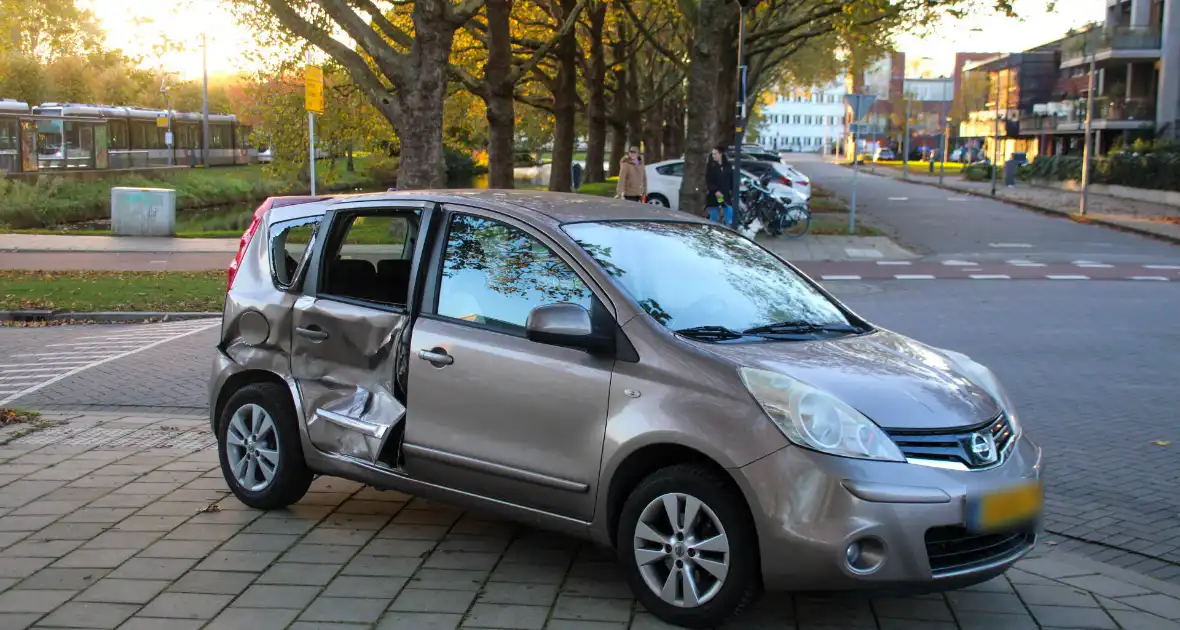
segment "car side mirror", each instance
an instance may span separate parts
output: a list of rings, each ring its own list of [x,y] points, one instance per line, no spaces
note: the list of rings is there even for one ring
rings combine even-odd
[[[569,303],[556,303],[536,307],[529,314],[526,321],[526,338],[537,343],[583,349],[596,353],[602,353],[613,349],[615,341],[614,336],[596,329],[590,312],[580,305]]]

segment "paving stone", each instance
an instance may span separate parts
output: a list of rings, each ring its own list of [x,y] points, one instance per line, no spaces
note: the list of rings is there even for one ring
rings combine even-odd
[[[56,590],[10,590],[0,594],[0,613],[37,613],[42,614],[50,612],[70,599],[75,593],[74,591]]]
[[[1130,630],[1180,630],[1180,623],[1164,619],[1152,614],[1136,611],[1110,610],[1110,614],[1121,627]]]
[[[90,507],[86,507],[78,510],[61,518],[60,522],[67,523],[87,523],[114,524],[130,516],[135,512],[135,508]]]
[[[0,628],[7,630],[23,630],[32,626],[42,615],[38,613],[34,614],[24,613],[0,613]]]
[[[1118,627],[1108,613],[1100,608],[1052,606],[1044,606],[1030,605],[1029,610],[1039,624],[1046,627],[1061,628],[1083,628],[1101,630],[1117,630]]]
[[[443,539],[450,529],[444,525],[432,525],[406,524],[394,522],[383,528],[376,534],[376,538],[391,538],[409,540],[427,540],[438,541]]]
[[[328,527],[337,527],[347,529],[368,529],[376,531],[381,529],[391,520],[391,516],[387,514],[357,514],[343,513],[338,511],[330,514],[322,521],[321,526]]]
[[[0,554],[0,558],[23,557],[58,558],[62,557],[81,545],[84,541],[76,540],[38,540],[34,538],[30,540],[25,540],[9,547]]]
[[[107,569],[63,569],[47,568],[37,572],[21,582],[19,587],[29,589],[42,589],[79,591],[90,587],[108,573]]]
[[[1059,579],[1093,574],[1094,570],[1082,569],[1066,563],[1046,558],[1037,558],[1019,561],[1015,566],[1019,570],[1052,579]]]
[[[107,531],[107,525],[89,523],[85,524],[79,523],[56,523],[37,532],[36,536],[43,540],[81,540],[86,541],[94,538]]]
[[[1091,595],[1083,590],[1067,586],[1033,585],[1017,585],[1016,590],[1022,600],[1029,605],[1080,607],[1098,607],[1097,601]]]
[[[545,584],[560,584],[565,579],[567,571],[566,567],[526,564],[502,564],[495,567],[489,579],[493,581]]]
[[[108,494],[94,500],[90,504],[91,507],[137,508],[142,508],[152,503],[154,498],[150,496],[142,496],[123,494]]]
[[[170,540],[166,539],[155,542],[139,553],[139,557],[156,558],[185,558],[200,559],[211,553],[220,543],[215,540]]]
[[[265,534],[250,534],[242,533],[234,536],[225,542],[219,549],[224,550],[280,551],[284,551],[299,540],[299,536],[295,535]]]
[[[478,591],[490,573],[486,571],[473,571],[438,569],[421,569],[415,573],[410,582],[411,588],[434,590],[465,590]]]
[[[390,611],[405,612],[422,612],[465,613],[470,606],[475,596],[475,592],[418,589],[406,588],[399,595],[390,607]]]
[[[582,620],[611,621],[629,621],[631,613],[631,602],[627,600],[598,598],[574,597],[562,594],[558,599],[553,611],[553,618],[560,618]]]
[[[22,578],[30,576],[40,570],[53,561],[51,558],[5,558],[0,564],[0,578]]]
[[[1146,595],[1120,598],[1122,602],[1142,610],[1173,620],[1180,620],[1180,600],[1161,594]]]
[[[161,532],[139,532],[110,530],[103,532],[82,545],[82,549],[143,549],[149,546],[161,536]]]
[[[387,578],[375,579],[370,577],[341,575],[335,578],[324,591],[324,596],[339,597],[370,598],[392,600],[402,588],[407,580],[403,578]]]
[[[210,554],[197,566],[197,570],[218,571],[231,571],[260,572],[266,569],[279,556],[279,552],[267,551],[253,551],[235,550],[233,551],[216,551]]]
[[[459,552],[441,551],[435,550],[425,561],[423,566],[427,568],[444,569],[479,570],[490,570],[494,568],[499,560],[499,553]]]
[[[339,565],[348,561],[360,548],[359,546],[312,544],[300,543],[291,548],[282,556],[281,561],[286,562],[295,562],[315,564],[330,564]]]
[[[6,548],[32,535],[32,532],[0,532],[0,549]]]
[[[140,615],[146,617],[180,618],[185,619],[211,619],[234,598],[232,596],[224,595],[165,592],[159,595],[140,611]]]
[[[165,538],[171,540],[198,540],[223,542],[232,537],[241,530],[241,526],[235,524],[225,525],[203,524],[186,523],[171,531]]]
[[[1151,593],[1147,589],[1102,575],[1093,575],[1071,578],[1064,578],[1062,582],[1098,595],[1114,598]]]
[[[271,585],[253,584],[234,602],[235,606],[258,608],[279,608],[302,609],[313,600],[320,591],[319,587],[311,586],[279,585]]]
[[[674,626],[664,623],[653,615],[645,612],[641,612],[635,616],[630,627],[631,630],[679,630]]]
[[[82,601],[129,604],[145,604],[167,587],[170,582],[163,580],[102,579],[78,596],[75,601]]]
[[[0,532],[30,532],[39,530],[57,521],[59,517],[55,515],[39,515],[37,516],[6,516],[0,517]]]
[[[267,570],[257,581],[261,584],[283,584],[321,586],[327,585],[341,568],[333,565],[314,565],[294,563],[276,563]]]
[[[79,549],[70,553],[53,564],[54,568],[116,568],[137,553],[137,549]]]
[[[946,594],[947,598],[955,611],[966,614],[960,616],[969,616],[974,613],[980,612],[999,613],[1022,614],[1026,612],[1024,604],[1015,593],[1010,594],[967,591],[953,591]]]
[[[269,534],[302,535],[315,526],[315,521],[294,518],[290,519],[267,518],[263,517],[257,519],[241,531],[246,534]]]
[[[187,516],[131,516],[118,523],[115,528],[119,530],[130,531],[159,532],[168,532],[180,526],[187,518]]]
[[[539,606],[551,606],[556,600],[558,589],[556,585],[544,585],[520,583],[490,582],[484,586],[477,598],[479,602],[488,603]]]
[[[179,578],[195,564],[195,560],[187,559],[132,558],[111,573],[110,577],[115,578],[138,579],[155,579],[174,580]]]
[[[623,599],[629,599],[634,597],[629,585],[624,579],[604,579],[570,575],[562,585],[562,592],[566,594],[587,597],[599,597]]]
[[[460,614],[426,613],[400,612],[392,612],[384,617],[381,623],[377,626],[377,630],[456,630],[464,617]]]
[[[198,630],[207,622],[200,620],[148,618],[135,616],[127,620],[123,625],[119,626],[118,630]]]
[[[83,507],[87,503],[83,500],[59,501],[37,500],[14,510],[9,514],[16,516],[34,516],[55,515],[59,516],[68,514]]]
[[[627,630],[629,624],[623,623],[602,622],[594,621],[583,621],[559,619],[553,619],[545,626],[546,630]],[[642,626],[632,625],[631,628],[639,628]]]
[[[369,556],[377,556],[423,558],[435,547],[435,541],[423,540],[381,539],[374,539],[361,549],[360,555]]]
[[[547,607],[480,603],[476,603],[466,617],[463,623],[463,627],[516,629],[525,630],[540,630],[544,628],[549,611]]]
[[[246,589],[258,575],[254,573],[211,571],[202,571],[194,570],[187,573],[168,588],[169,592],[237,595]]]
[[[209,625],[205,626],[205,630],[284,630],[299,614],[299,610],[281,609],[263,609],[241,608],[234,607],[223,610]]]
[[[322,545],[352,545],[363,546],[377,533],[371,530],[317,527],[309,532],[302,540],[303,543]]]
[[[87,602],[69,602],[58,608],[41,621],[43,625],[52,627],[112,629],[116,628],[139,609],[138,605]]]
[[[416,558],[396,558],[373,556],[356,556],[340,572],[345,575],[356,575],[378,577],[407,577],[412,576],[421,564],[421,560]]]
[[[954,618],[946,602],[941,599],[925,599],[908,598],[904,599],[885,599],[873,601],[873,607],[879,619],[885,618],[949,622],[953,622]]]
[[[289,626],[289,630],[371,630],[373,624],[354,624],[350,623],[344,624],[338,623],[299,621]]]
[[[204,501],[184,502],[154,500],[137,511],[135,515],[146,516],[183,516],[190,517],[208,505]],[[117,495],[113,494],[107,496],[138,496],[136,495]]]
[[[299,619],[309,621],[375,623],[380,618],[391,599],[344,598],[320,596],[301,615]]]
[[[437,550],[442,551],[478,552],[502,555],[510,543],[510,539],[506,537],[496,537],[466,536],[449,536],[439,543]]]
[[[922,620],[891,618],[881,618],[879,621],[879,630],[958,630],[959,626],[953,622]]]

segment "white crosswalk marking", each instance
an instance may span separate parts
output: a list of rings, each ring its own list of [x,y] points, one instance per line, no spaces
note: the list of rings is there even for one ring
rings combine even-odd
[[[972,279],[1010,279],[1010,275],[998,274],[973,274],[969,276]]]
[[[110,336],[119,338],[106,340],[102,335],[89,336],[92,342],[49,344],[44,348],[52,351],[15,354],[4,358],[12,362],[0,365],[0,407],[6,404],[91,368],[150,349],[173,340],[211,329],[220,325],[219,318],[188,321],[138,325],[144,334],[129,340],[135,335],[122,328],[117,332],[112,331]]]
[[[1047,275],[1046,277],[1051,280],[1088,280],[1090,277],[1083,275]]]

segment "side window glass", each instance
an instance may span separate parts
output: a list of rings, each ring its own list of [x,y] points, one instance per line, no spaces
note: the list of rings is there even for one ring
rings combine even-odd
[[[467,215],[455,215],[451,220],[438,295],[438,315],[476,323],[514,334],[522,334],[529,313],[534,307],[563,302],[578,304],[588,309],[592,307],[593,295],[568,264],[541,242],[521,230],[495,220]]]
[[[282,288],[288,288],[293,285],[298,268],[305,256],[314,234],[320,222],[320,218],[310,218],[278,223],[272,231],[271,248],[272,271],[275,282]]]
[[[388,305],[405,305],[408,299],[412,258],[419,219],[418,213],[405,212],[394,214],[358,214],[346,218],[347,226],[339,248],[325,257],[325,274],[320,283],[322,294]]]

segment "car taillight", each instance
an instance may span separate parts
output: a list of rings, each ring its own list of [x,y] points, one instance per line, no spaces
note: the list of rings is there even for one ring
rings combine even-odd
[[[254,235],[258,228],[265,213],[273,204],[273,198],[269,198],[255,210],[252,220],[249,226],[240,238],[239,247],[237,254],[227,269],[227,292],[231,289],[243,259],[245,253]]]
[[[793,186],[793,182],[791,180],[784,176],[780,176],[780,179],[783,184],[789,187]]]

